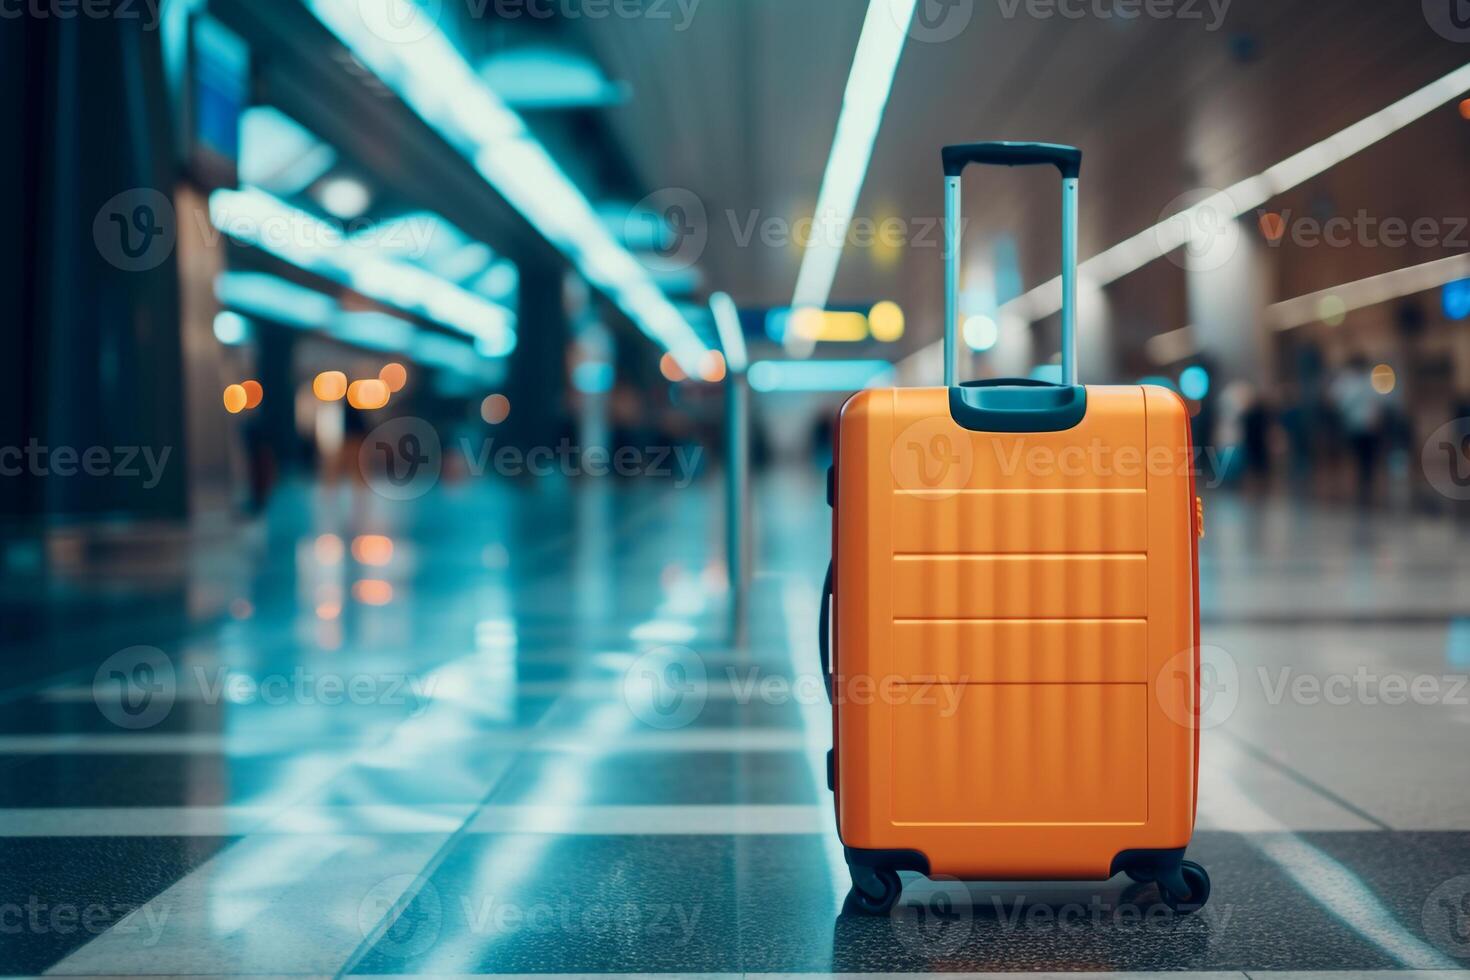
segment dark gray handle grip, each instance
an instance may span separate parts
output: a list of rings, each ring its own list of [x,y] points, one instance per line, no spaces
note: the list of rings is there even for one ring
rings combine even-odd
[[[941,149],[945,175],[949,177],[958,177],[969,164],[979,164],[1013,166],[1040,165],[1055,165],[1063,178],[1077,178],[1080,173],[1082,153],[1075,147],[1057,144],[1033,142],[987,141],[947,146]]]

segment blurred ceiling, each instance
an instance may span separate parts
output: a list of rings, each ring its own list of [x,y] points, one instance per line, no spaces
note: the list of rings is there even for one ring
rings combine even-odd
[[[1470,61],[1470,48],[1437,35],[1415,4],[1359,0],[1260,0],[1178,1],[1191,18],[1032,17],[1026,0],[960,0],[952,15],[972,14],[949,41],[908,40],[856,215],[907,220],[908,248],[846,248],[832,295],[833,304],[895,298],[910,312],[906,349],[938,337],[942,299],[941,253],[934,221],[943,209],[937,149],[945,143],[985,138],[1047,139],[1083,147],[1081,256],[1085,258],[1160,221],[1187,191],[1229,186],[1330,135]],[[682,17],[578,19],[567,27],[631,96],[607,118],[647,190],[687,189],[703,204],[709,240],[700,260],[709,287],[726,289],[744,306],[789,304],[802,252],[793,243],[762,244],[761,227],[778,231],[812,212],[866,5],[806,0],[746,0],[701,4],[681,31]],[[1272,203],[1271,207],[1408,218],[1470,213],[1462,175],[1470,128],[1451,104]],[[1028,289],[1056,273],[1059,211],[1054,173],[972,173],[967,180],[967,268],[987,264],[996,241],[1013,237],[1021,284]],[[1409,248],[1279,253],[1280,298],[1439,257],[1457,250]],[[1145,334],[1184,325],[1182,276],[1161,260],[1110,287]]]

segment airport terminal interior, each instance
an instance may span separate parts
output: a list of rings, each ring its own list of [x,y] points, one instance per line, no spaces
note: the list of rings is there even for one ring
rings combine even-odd
[[[1262,978],[1470,976],[1470,148],[1470,12],[1455,0],[0,0],[4,341],[0,388],[0,975],[1008,974]]]

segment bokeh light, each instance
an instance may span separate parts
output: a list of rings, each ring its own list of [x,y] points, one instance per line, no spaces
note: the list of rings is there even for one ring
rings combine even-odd
[[[1461,320],[1470,315],[1470,279],[1461,279],[1449,283],[1444,286],[1442,292],[1442,306],[1445,316],[1452,320]]]
[[[379,379],[386,384],[390,392],[397,393],[404,387],[407,381],[407,369],[399,362],[389,362],[379,371]]]
[[[704,381],[711,383],[716,383],[724,380],[727,373],[727,368],[725,359],[721,351],[709,350],[702,359],[701,368],[701,376]]]
[[[687,379],[687,375],[672,354],[666,352],[660,359],[660,371],[664,378],[671,382],[681,382]]]
[[[1191,365],[1181,372],[1179,378],[1179,390],[1186,398],[1197,401],[1204,399],[1208,395],[1210,388],[1210,376],[1207,370],[1201,365]]]
[[[392,539],[384,535],[376,534],[366,534],[355,537],[352,542],[351,551],[354,559],[361,564],[373,566],[385,566],[391,562],[394,551],[394,545]]]
[[[510,400],[505,395],[497,393],[488,396],[482,401],[480,412],[483,421],[491,425],[497,425],[503,423],[509,416],[511,409]]]
[[[977,314],[968,317],[963,321],[962,333],[965,343],[973,350],[977,352],[989,351],[998,341],[999,334],[998,327],[994,320],[987,316]]]
[[[387,385],[378,378],[355,380],[347,387],[347,401],[353,408],[361,410],[372,410],[384,407],[389,401],[390,393]]]
[[[392,601],[394,593],[393,587],[389,582],[377,579],[363,579],[354,583],[352,587],[352,594],[355,600],[364,605],[379,606],[386,605]]]
[[[1261,215],[1258,222],[1261,233],[1269,241],[1275,242],[1280,240],[1285,236],[1286,224],[1284,217],[1278,212],[1266,212]]]
[[[318,563],[325,565],[335,564],[341,561],[345,550],[341,538],[334,534],[327,533],[318,536],[315,540],[313,546],[314,555]]]
[[[1342,324],[1346,318],[1347,308],[1343,299],[1335,294],[1331,294],[1322,298],[1319,302],[1317,310],[1318,318],[1324,323],[1330,326],[1337,326]]]
[[[1391,366],[1385,363],[1380,363],[1373,368],[1371,374],[1371,384],[1375,391],[1385,395],[1391,393],[1396,388],[1396,372]]]
[[[347,394],[348,382],[345,373],[338,371],[325,371],[318,374],[313,380],[312,389],[315,396],[320,400],[328,402],[342,399]]]
[[[239,384],[230,384],[223,391],[223,403],[226,411],[232,414],[237,414],[245,410],[248,402],[248,396],[244,387]]]
[[[255,380],[246,380],[240,384],[247,396],[246,409],[253,409],[259,406],[263,399],[263,387],[259,381]]]
[[[891,342],[899,339],[903,336],[905,328],[905,317],[901,308],[897,303],[885,300],[874,305],[868,315],[870,333],[874,339],[884,342]]]

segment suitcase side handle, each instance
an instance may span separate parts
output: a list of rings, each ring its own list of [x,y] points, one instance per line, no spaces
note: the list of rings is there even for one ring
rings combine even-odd
[[[945,258],[946,304],[944,331],[944,385],[953,388],[956,384],[956,342],[959,299],[959,259],[960,247],[961,173],[971,163],[1013,166],[1050,164],[1058,167],[1062,180],[1062,385],[1077,385],[1076,344],[1076,292],[1078,193],[1081,153],[1078,148],[1057,144],[1026,142],[990,141],[947,146],[941,150],[945,173]]]

